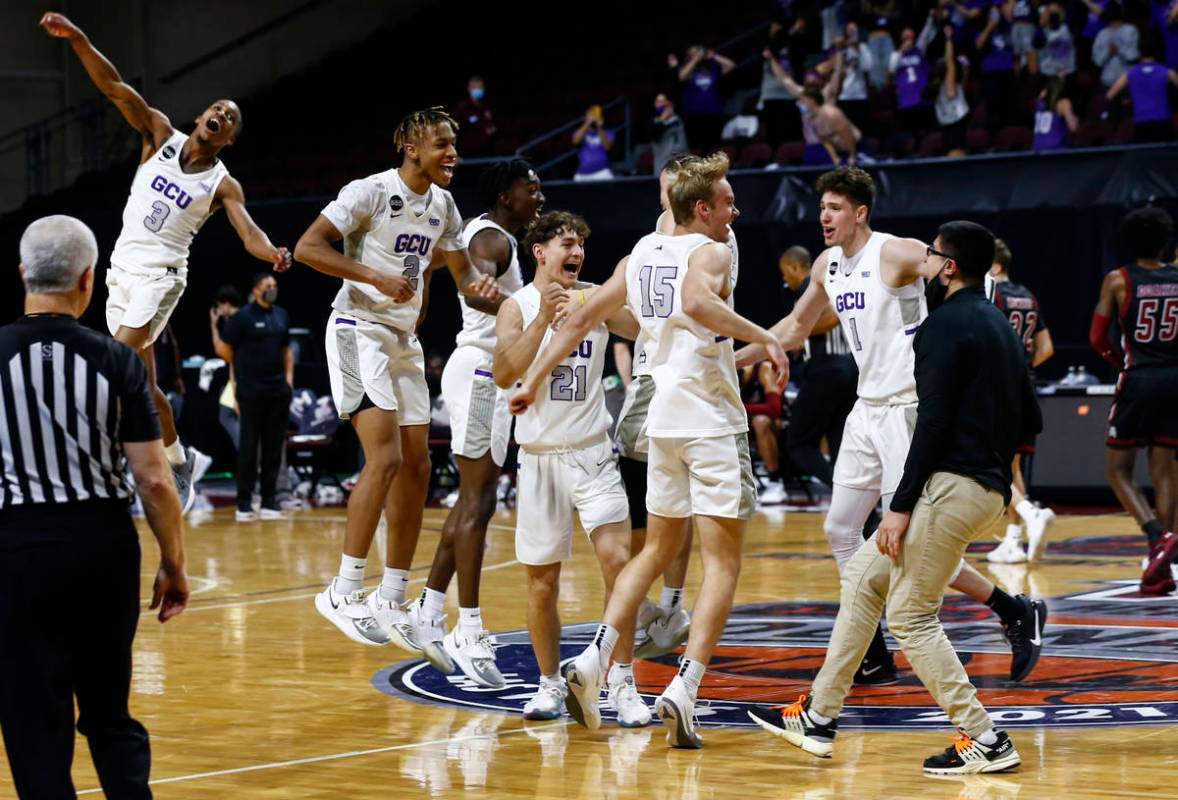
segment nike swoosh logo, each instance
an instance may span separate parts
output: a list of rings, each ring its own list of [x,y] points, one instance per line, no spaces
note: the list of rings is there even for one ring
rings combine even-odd
[[[333,608],[333,609],[337,609],[339,608],[339,604],[334,601],[334,600],[329,593],[329,602]]]
[[[880,670],[882,665],[878,665],[869,669],[867,668],[862,669],[861,671],[864,676],[868,676]]]
[[[1041,633],[1039,623],[1038,610],[1037,607],[1033,609],[1035,637],[1030,639],[1030,643],[1034,646],[1039,647],[1042,643]]]

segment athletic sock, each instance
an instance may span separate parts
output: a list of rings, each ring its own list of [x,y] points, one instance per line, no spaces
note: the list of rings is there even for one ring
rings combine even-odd
[[[1022,525],[1017,523],[1009,523],[1006,528],[1006,538],[1013,539],[1016,543],[1021,539]]]
[[[423,591],[420,601],[420,605],[426,619],[434,619],[443,615],[444,609],[445,593],[426,587]]]
[[[473,636],[476,636],[483,631],[483,623],[481,617],[481,607],[466,608],[460,607],[459,612],[459,620],[458,624],[459,632]]]
[[[682,605],[683,591],[682,587],[672,587],[664,586],[661,591],[660,598],[658,605],[666,614],[670,614],[677,610]]]
[[[633,681],[633,663],[623,663],[615,661],[610,670],[611,676],[616,669],[617,673],[623,681],[628,677]]]
[[[992,728],[973,738],[978,742],[986,746],[992,746],[997,743],[997,735],[995,729]]]
[[[169,463],[173,466],[180,466],[186,464],[187,457],[183,447],[178,439],[171,444],[165,447],[165,452]]]
[[[408,570],[390,568],[386,567],[379,590],[381,598],[393,604],[399,606],[404,604],[408,580]]]
[[[564,686],[566,683],[563,677],[559,672],[551,675],[541,674],[541,685],[547,684],[550,685]]]
[[[830,723],[833,718],[828,716],[822,715],[818,713],[811,708],[805,712],[812,721],[820,725],[825,725]]]
[[[1030,521],[1033,515],[1037,513],[1038,509],[1030,500],[1025,498],[1015,505],[1015,512],[1025,521]]]
[[[689,658],[684,657],[681,662],[680,668],[675,680],[680,681],[690,697],[694,701],[697,696],[700,684],[704,675],[706,667],[703,663]]]
[[[334,580],[333,588],[337,594],[346,595],[362,588],[366,558],[353,557],[342,553],[338,575]]]
[[[1163,525],[1158,519],[1152,519],[1141,526],[1142,531],[1144,532],[1148,539],[1149,544],[1151,548],[1158,542],[1165,530]]]
[[[990,597],[985,604],[993,610],[1006,625],[1017,623],[1023,615],[1023,608],[1017,601],[996,585]]]
[[[619,637],[618,631],[606,623],[600,623],[594,636],[593,643],[598,649],[599,666],[603,672],[607,670],[615,646]]]

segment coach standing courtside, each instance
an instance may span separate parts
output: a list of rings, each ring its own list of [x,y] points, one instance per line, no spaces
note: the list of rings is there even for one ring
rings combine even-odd
[[[75,218],[52,215],[28,226],[20,241],[21,274],[27,290],[24,316],[0,331],[0,725],[18,797],[56,800],[75,797],[71,779],[75,697],[79,712],[76,728],[86,737],[103,790],[108,798],[149,798],[150,751],[147,731],[128,714],[132,643],[139,616],[140,548],[129,510],[132,492],[124,472],[128,463],[161,554],[152,600],[162,623],[182,612],[188,602],[179,501],[165,453],[146,370],[133,350],[76,322],[90,303],[98,252],[93,232]],[[76,613],[47,613],[47,602],[61,610],[72,605]]]

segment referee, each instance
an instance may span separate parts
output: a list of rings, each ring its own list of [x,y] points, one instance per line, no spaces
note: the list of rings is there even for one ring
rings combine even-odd
[[[139,615],[140,546],[129,511],[132,494],[125,472],[128,463],[161,554],[151,605],[162,623],[183,611],[188,599],[179,504],[144,366],[133,350],[76,322],[90,303],[98,252],[93,234],[80,220],[54,215],[32,223],[20,240],[21,274],[26,288],[25,315],[0,331],[0,726],[18,797],[54,799],[75,797],[70,773],[74,746],[74,703],[78,708],[77,730],[86,736],[101,786],[108,798],[149,798],[150,750],[147,731],[128,713],[132,644]],[[83,616],[46,612],[65,602],[77,602]]]

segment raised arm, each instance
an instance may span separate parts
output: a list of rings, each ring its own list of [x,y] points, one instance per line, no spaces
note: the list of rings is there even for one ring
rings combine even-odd
[[[686,82],[702,59],[703,53],[702,49],[693,48],[686,62],[679,68],[678,75],[681,82]]]
[[[944,55],[946,66],[944,85],[946,96],[950,98],[956,98],[957,94],[957,65],[952,38],[953,31],[952,26],[945,26],[945,42]]]
[[[976,49],[980,51],[984,48],[991,35],[996,28],[1000,20],[1001,13],[997,7],[992,7],[986,25],[976,38],[975,43]]]
[[[141,95],[123,80],[117,69],[105,56],[92,45],[85,33],[63,14],[48,12],[41,17],[40,26],[51,36],[67,40],[94,84],[117,108],[131,126],[144,137],[144,159],[164,143],[173,134],[173,129],[167,117],[160,111],[150,107]]]
[[[922,277],[930,281],[935,279],[943,267],[943,261],[934,259],[928,264],[927,253],[927,245],[920,240],[908,238],[892,238],[885,242],[881,250],[881,275],[886,285],[892,288],[899,288],[907,285]]]
[[[763,57],[769,65],[771,71],[775,76],[795,98],[800,97],[803,91],[803,87],[797,83],[787,71],[782,66],[769,48],[765,48],[762,53]]]
[[[257,259],[269,262],[275,272],[285,272],[292,264],[292,255],[286,247],[275,247],[266,234],[254,221],[246,209],[243,191],[239,182],[231,176],[226,176],[221,182],[214,197],[214,202],[224,207],[229,220],[248,252]]]

